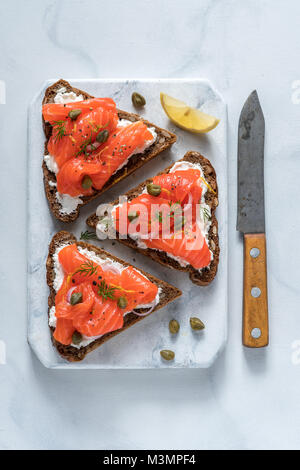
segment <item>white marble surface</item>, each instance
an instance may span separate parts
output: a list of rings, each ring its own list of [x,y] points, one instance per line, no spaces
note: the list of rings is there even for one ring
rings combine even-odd
[[[292,97],[292,85],[299,86],[300,75],[299,60],[300,45],[299,24],[300,6],[298,1],[249,0],[241,2],[237,0],[209,1],[196,0],[148,1],[20,1],[12,0],[0,2],[0,42],[1,46],[0,79],[6,83],[6,105],[0,105],[1,197],[1,277],[0,352],[6,344],[6,365],[0,365],[0,448],[215,448],[236,449],[259,448],[299,448],[300,406],[299,396],[300,366],[292,361],[293,343],[300,338],[299,301],[299,271],[300,253],[298,247],[300,228],[298,213],[300,164],[299,136],[300,112],[297,93]],[[44,80],[54,76],[73,77],[208,77],[228,102],[229,125],[228,144],[230,193],[229,228],[230,287],[229,292],[229,340],[226,350],[213,367],[207,370],[119,371],[49,371],[42,366],[31,352],[26,340],[26,174],[27,104]],[[238,116],[244,100],[255,87],[258,91],[266,120],[266,223],[268,240],[269,296],[271,344],[267,350],[245,350],[241,345],[242,271],[242,244],[235,230],[236,202],[236,145]],[[0,82],[0,96],[3,102],[3,83]]]

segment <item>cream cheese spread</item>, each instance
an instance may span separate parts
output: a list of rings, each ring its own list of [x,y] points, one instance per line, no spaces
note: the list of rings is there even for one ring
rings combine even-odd
[[[55,159],[52,155],[48,154],[49,155],[44,155],[44,161],[46,165],[49,170],[50,171],[56,174],[58,173],[58,167],[56,163]]]
[[[74,102],[83,101],[84,97],[80,94],[81,95],[76,95],[73,91],[69,92],[68,93],[65,87],[61,87],[57,92],[56,96],[54,98],[54,103],[59,104],[65,104],[70,102]]]

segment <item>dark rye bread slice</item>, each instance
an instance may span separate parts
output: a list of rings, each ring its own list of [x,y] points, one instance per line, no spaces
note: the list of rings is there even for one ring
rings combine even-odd
[[[197,285],[204,286],[210,284],[215,277],[217,272],[220,251],[218,233],[218,222],[215,215],[215,212],[218,205],[218,188],[217,184],[216,173],[209,160],[204,157],[199,153],[194,151],[188,151],[180,161],[185,161],[200,164],[203,170],[204,176],[206,180],[213,190],[213,192],[208,190],[205,195],[205,201],[209,206],[211,210],[211,224],[208,235],[209,241],[209,247],[213,254],[213,259],[209,267],[206,267],[199,271],[195,269],[190,265],[183,267],[175,260],[169,257],[166,253],[150,248],[144,249],[138,247],[136,241],[130,238],[124,239],[117,238],[119,242],[127,246],[135,249],[139,252],[151,258],[157,262],[170,268],[188,272],[191,280]],[[125,194],[129,201],[135,198],[143,191],[147,184],[152,182],[152,179],[148,179]],[[100,218],[95,213],[87,219],[87,225],[95,229]],[[167,173],[174,164],[173,164],[158,174]],[[112,204],[118,204],[118,201],[114,201]]]
[[[76,243],[79,246],[87,249],[106,259],[109,258],[125,266],[130,266],[130,264],[103,250],[93,245],[83,242],[77,242],[75,236],[66,231],[60,231],[54,235],[49,246],[49,251],[46,264],[47,277],[47,281],[50,291],[48,299],[48,320],[50,310],[55,304],[55,297],[56,293],[53,285],[55,276],[53,255],[58,248],[63,245]],[[139,316],[133,313],[128,313],[124,318],[124,325],[122,329],[106,334],[92,342],[88,346],[78,349],[74,347],[63,345],[55,340],[53,337],[54,328],[50,327],[52,340],[54,345],[62,357],[71,362],[81,361],[89,353],[100,346],[105,342],[148,316]],[[161,288],[160,301],[151,313],[151,314],[163,307],[177,298],[181,296],[182,292],[175,287],[167,283],[138,268],[135,268],[148,278],[152,282]],[[138,309],[141,313],[146,312],[146,309]]]
[[[176,140],[176,135],[145,120],[139,115],[120,110],[118,110],[118,115],[120,119],[126,119],[134,122],[141,119],[148,127],[154,127],[157,134],[156,141],[143,153],[133,155],[129,160],[127,164],[110,177],[101,190],[95,190],[93,194],[89,196],[84,196],[80,198],[83,202],[78,206],[76,210],[69,214],[60,213],[61,205],[56,197],[56,187],[52,184],[56,183],[56,175],[48,169],[46,164],[43,160],[42,169],[43,167],[44,184],[46,195],[51,210],[56,218],[64,222],[71,222],[78,218],[80,208],[99,196],[118,182],[122,180],[129,175],[166,149],[170,147]],[[73,87],[66,81],[61,79],[46,89],[45,95],[43,100],[43,104],[52,103],[59,89],[64,87],[68,93],[72,91],[77,95],[82,95],[85,100],[94,97],[79,89]],[[43,120],[43,125],[46,138],[44,154],[48,154],[47,145],[52,132],[52,126]]]

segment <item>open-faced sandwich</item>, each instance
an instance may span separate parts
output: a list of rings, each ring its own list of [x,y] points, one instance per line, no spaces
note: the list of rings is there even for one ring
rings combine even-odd
[[[210,162],[199,153],[190,151],[178,161],[153,178],[145,181],[135,188],[125,194],[126,201],[117,200],[113,202],[109,212],[103,212],[101,206],[97,212],[88,218],[87,224],[96,230],[98,235],[107,232],[113,228],[118,241],[148,256],[159,263],[175,269],[188,272],[191,280],[196,284],[203,286],[209,284],[216,275],[219,259],[218,223],[215,214],[218,203],[218,190],[215,171]]]
[[[51,209],[56,218],[64,222],[70,222],[78,218],[80,206],[87,204],[106,190],[169,147],[176,141],[176,136],[172,133],[153,124],[143,119],[138,115],[117,109],[116,104],[111,98],[95,98],[83,91],[73,87],[67,82],[62,79],[46,89],[42,110],[45,134],[46,138],[43,164],[44,182],[46,194]]]
[[[68,361],[80,361],[90,352],[100,346],[108,340],[169,303],[181,295],[180,290],[148,273],[136,268],[107,252],[95,246],[82,242],[78,242],[74,236],[68,232],[62,230],[54,236],[50,244],[47,262],[47,281],[50,291],[48,300],[49,312],[49,324],[53,341],[59,353]]]

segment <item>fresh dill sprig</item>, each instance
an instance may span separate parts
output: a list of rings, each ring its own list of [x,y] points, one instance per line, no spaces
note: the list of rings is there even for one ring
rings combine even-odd
[[[113,287],[109,286],[104,280],[97,284],[94,281],[94,283],[98,288],[97,294],[102,297],[103,300],[112,299],[110,300],[115,300],[114,294],[118,287]],[[85,276],[90,276],[94,275],[97,271],[97,265],[93,265],[95,264],[90,260],[79,266],[78,270],[73,274],[79,273]]]
[[[75,156],[76,157],[80,156],[82,154],[86,156],[90,155],[89,154],[88,150],[87,152],[87,147],[92,144],[92,136],[91,136],[81,144],[79,149]]]
[[[181,201],[179,200],[175,201],[177,202],[172,201],[168,201],[168,203],[170,207],[171,209],[172,207],[173,206],[177,207],[180,206],[181,208]]]
[[[172,203],[170,205],[170,212],[169,217],[172,218],[180,217],[182,213],[182,208],[180,202],[181,201],[176,201],[178,202]]]
[[[105,281],[101,281],[100,285],[99,283],[98,286],[98,295],[99,295],[105,300],[109,299],[114,300],[115,300],[114,293],[117,288],[108,286]]]
[[[59,141],[63,137],[66,135],[66,122],[62,120],[58,120],[60,121],[55,121],[53,125],[54,136],[55,142]]]
[[[105,125],[101,126],[96,125],[96,127],[91,131],[91,135],[81,144],[78,151],[75,155],[75,157],[77,157],[83,154],[84,156],[88,157],[92,151],[96,150],[97,147],[94,146],[92,142],[93,136],[93,131],[97,133],[100,129],[104,130],[109,124],[109,120]],[[87,149],[90,145],[91,149],[91,150],[88,151]]]
[[[93,232],[86,230],[85,232],[81,232],[80,239],[83,240],[88,240],[95,239],[96,241],[97,237],[95,232]]]
[[[159,222],[160,223],[164,222],[163,221],[163,215],[161,211],[157,212],[156,211],[155,217]]]
[[[155,215],[155,219],[162,223],[167,220],[167,217],[172,218],[175,220],[179,220],[178,219],[182,220],[182,210],[181,206],[179,202],[174,203],[169,201],[169,205],[170,209],[169,213],[165,214],[161,211],[156,212]]]
[[[94,263],[90,260],[81,265],[75,273],[79,273],[85,276],[91,276],[97,272],[97,266],[93,264]]]
[[[209,221],[211,219],[211,215],[209,209],[205,208],[207,207],[202,207],[202,215],[204,222]]]

